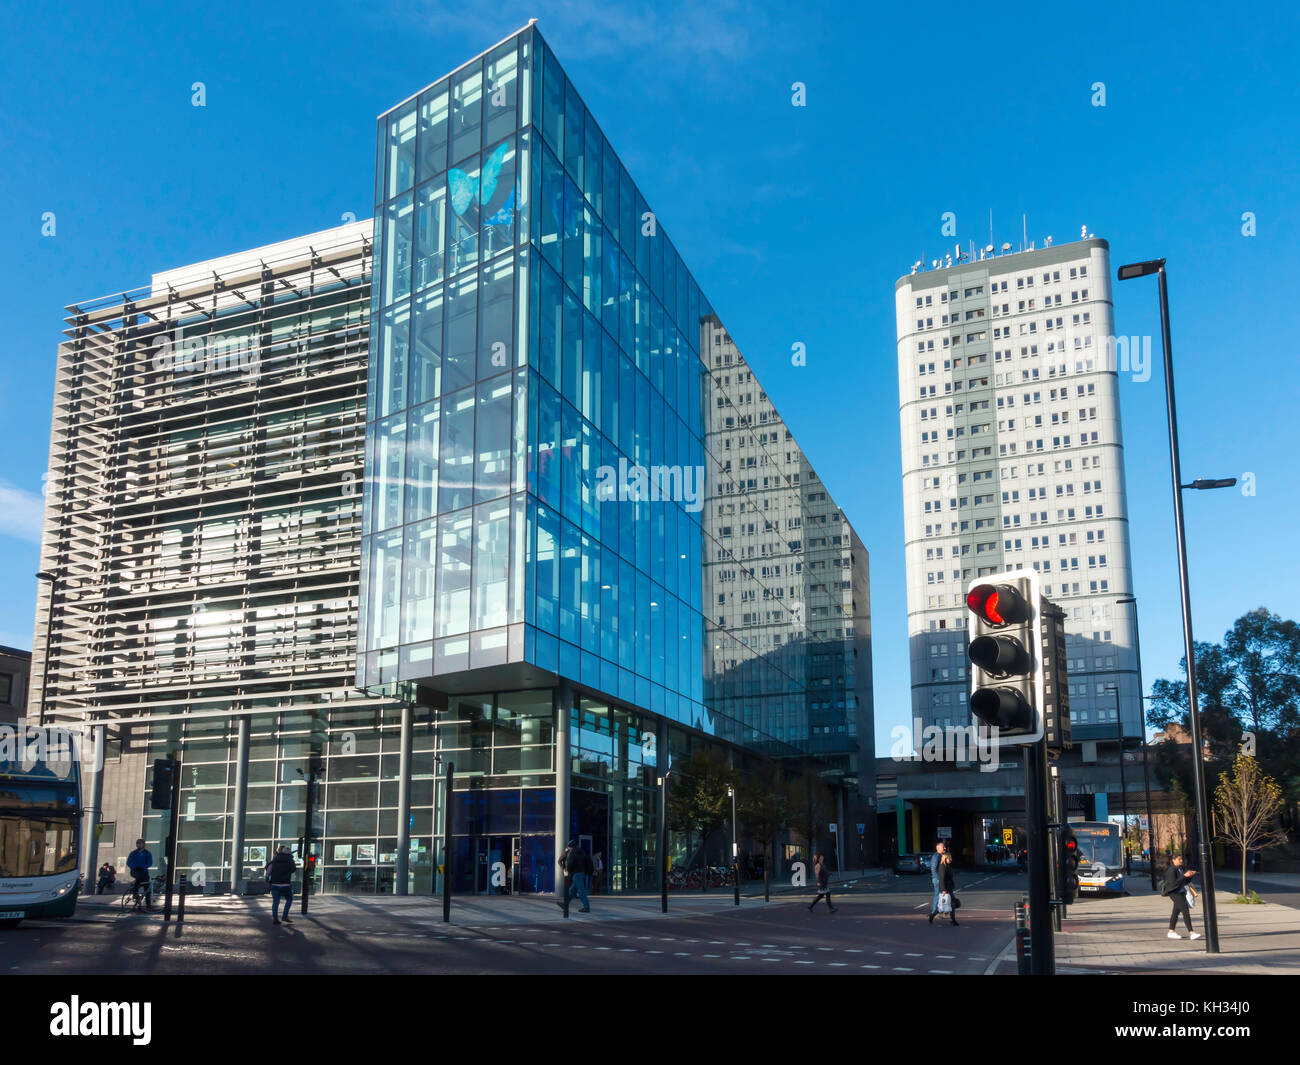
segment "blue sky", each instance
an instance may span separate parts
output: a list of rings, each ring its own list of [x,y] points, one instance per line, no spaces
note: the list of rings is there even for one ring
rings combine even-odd
[[[1178,14],[1016,4],[870,10],[863,6],[654,4],[636,8],[602,4],[319,4],[312,10],[236,3],[180,14],[174,5],[134,4],[128,14],[78,2],[10,11],[0,53],[5,73],[0,123],[0,292],[7,329],[0,400],[0,643],[30,648],[55,352],[65,304],[146,283],[150,273],[339,224],[345,212],[369,213],[375,116],[534,18],[870,552],[878,738],[909,715],[893,289],[896,278],[956,241],[940,235],[943,212],[955,212],[959,242],[987,243],[991,209],[995,241],[1019,243],[1023,212],[1031,239],[1075,240],[1082,226],[1111,242],[1112,264],[1161,256],[1168,258],[1185,478],[1253,474],[1257,492],[1189,493],[1187,515],[1196,637],[1217,640],[1238,615],[1259,605],[1297,617],[1298,477],[1297,268],[1300,264],[1300,102],[1294,70],[1300,27],[1284,8],[1182,4]],[[1176,674],[1181,639],[1162,375],[1121,384],[1132,544],[1146,680]],[[1155,284],[1144,280],[1116,288],[1117,332],[1159,336]],[[205,82],[207,107],[190,106],[193,82]],[[791,107],[793,82],[806,83],[807,107]],[[793,343],[806,344],[807,366],[790,365]],[[40,235],[45,211],[55,212],[56,235]],[[1106,84],[1106,107],[1092,106],[1095,81]],[[1256,215],[1257,236],[1241,234],[1246,211]]]

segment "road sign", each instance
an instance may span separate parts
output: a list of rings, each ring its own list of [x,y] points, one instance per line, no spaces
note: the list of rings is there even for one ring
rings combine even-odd
[[[948,840],[952,838],[952,831],[951,827],[945,826],[937,826],[936,833],[938,839]]]
[[[837,823],[829,823],[829,830],[831,834],[837,834]]]
[[[1009,846],[1014,843],[1014,829],[1004,828],[1002,832],[1002,838],[1003,844]]]
[[[866,823],[857,823],[857,831],[859,835],[863,835],[865,832]]]

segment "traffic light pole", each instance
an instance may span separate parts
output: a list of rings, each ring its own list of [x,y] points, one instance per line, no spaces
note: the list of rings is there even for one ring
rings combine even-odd
[[[1054,975],[1055,969],[1051,903],[1050,848],[1047,807],[1047,793],[1048,779],[1045,740],[1024,746],[1027,825],[1029,840],[1028,872],[1029,880],[1031,975]]]
[[[312,768],[312,762],[309,757],[308,770],[306,779],[304,846],[302,856],[302,886],[300,908],[301,914],[305,916],[308,912],[311,881],[314,871],[311,860],[312,848],[312,832],[314,820],[314,797],[317,775]]]
[[[455,769],[454,762],[448,762],[446,770],[444,806],[443,839],[443,896],[442,901],[443,923],[449,923],[451,911],[451,889],[453,870],[453,840],[452,833],[454,825],[454,781]]]
[[[171,918],[173,894],[175,878],[175,863],[179,825],[179,797],[181,782],[179,750],[172,752],[172,781],[168,836],[164,846],[167,864],[165,883],[165,898],[163,920],[167,923]]]

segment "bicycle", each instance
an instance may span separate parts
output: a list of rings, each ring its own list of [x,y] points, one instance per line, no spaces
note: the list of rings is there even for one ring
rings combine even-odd
[[[126,891],[122,893],[120,904],[120,913],[144,913],[153,911],[152,899],[158,897],[165,890],[165,878],[161,876],[155,876],[148,882],[147,889],[144,881],[131,881]],[[145,898],[149,899],[149,905],[145,904]]]

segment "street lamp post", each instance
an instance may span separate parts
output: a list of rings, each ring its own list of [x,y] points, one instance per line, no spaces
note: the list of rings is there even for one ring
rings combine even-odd
[[[43,727],[45,723],[47,700],[52,628],[52,623],[54,612],[54,596],[58,577],[53,573],[46,571],[41,571],[35,574],[38,580],[49,583],[50,587],[49,601],[47,609],[47,624],[43,660],[41,697],[39,708],[38,724]]]
[[[1186,486],[1197,490],[1232,486],[1236,479],[1200,480],[1184,486],[1181,481],[1181,466],[1178,439],[1165,259],[1122,265],[1117,273],[1120,281],[1146,276],[1153,273],[1157,275],[1161,321],[1167,414],[1171,453],[1171,465],[1187,675],[1190,725],[1192,734],[1193,763],[1198,841],[1203,882],[1206,953],[1219,953],[1213,870],[1208,840],[1208,822],[1196,680],[1195,657],[1190,601],[1182,491]]]
[[[1118,751],[1121,791],[1121,805],[1123,830],[1121,842],[1124,856],[1125,874],[1128,875],[1130,868],[1128,853],[1128,840],[1127,799],[1126,778],[1124,764],[1124,748],[1125,742],[1122,726],[1120,696],[1118,685],[1110,685],[1107,690],[1114,693],[1115,699],[1117,722]]]
[[[1143,772],[1148,824],[1147,836],[1148,840],[1148,863],[1152,892],[1157,891],[1157,884],[1155,868],[1155,858],[1156,848],[1152,807],[1149,781],[1148,758],[1148,745],[1143,734],[1142,750],[1143,758]]]
[[[732,809],[732,861],[734,885],[734,905],[740,906],[740,892],[739,883],[740,875],[738,859],[738,847],[736,801],[736,794],[734,786],[728,785],[728,794],[731,799]]]

